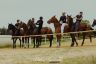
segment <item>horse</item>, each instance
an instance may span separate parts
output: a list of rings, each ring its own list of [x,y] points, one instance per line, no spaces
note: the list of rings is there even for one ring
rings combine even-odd
[[[65,26],[64,28],[66,32],[66,30],[70,30],[70,27],[72,27],[72,29],[74,31],[76,27],[75,26],[76,23],[73,23],[73,20],[70,20],[73,19],[72,17],[67,15],[67,21],[68,21],[68,25]],[[79,26],[78,31],[88,31],[88,30],[92,30],[92,27],[89,25],[85,23],[83,23],[81,21],[80,26]],[[86,34],[88,34],[90,38],[90,42],[92,42],[91,32],[88,32],[86,33],[86,32],[84,32],[82,34],[83,35],[83,40],[81,46],[83,46],[85,39]],[[72,43],[72,46],[74,46],[74,43]],[[68,26],[69,25],[69,26]],[[68,28],[68,29],[67,28]]]
[[[20,49],[21,47],[21,43],[22,39],[19,37],[18,36],[22,36],[23,34],[23,32],[15,27],[13,24],[8,24],[8,31],[10,31],[11,29],[12,34],[13,46],[13,48],[16,48],[16,42],[18,38],[20,42]],[[17,37],[13,37],[13,36],[17,36]]]
[[[96,20],[95,18],[92,24],[92,29],[95,30],[96,30]],[[94,30],[93,35],[96,36],[96,31],[95,32]]]
[[[24,38],[25,41],[23,41],[23,45],[21,46],[24,46],[24,44],[27,45],[28,49],[29,47],[29,31],[27,25],[23,22],[21,22],[19,26],[21,30],[22,29],[24,32],[24,36],[23,34]],[[26,47],[26,46],[25,45],[25,47]]]
[[[54,15],[52,18],[47,21],[48,24],[53,23],[55,28],[56,38],[57,36],[57,47],[60,47],[61,45],[60,40],[61,42],[61,34],[57,34],[60,33],[61,33],[61,25],[58,20]]]
[[[67,22],[65,23],[67,23],[64,28],[64,33],[73,32],[74,32],[74,26],[75,28],[74,24],[73,19],[71,16],[67,15]],[[74,45],[75,42],[77,47],[78,45],[76,38],[75,39],[76,35],[74,33],[70,33],[70,35],[72,39],[71,47],[75,46]]]
[[[36,27],[36,25],[33,22],[31,22],[31,20],[28,21],[27,25],[30,33],[30,35],[38,35],[38,32],[37,31],[38,31],[38,27]],[[35,45],[36,47],[39,47],[41,43],[41,39],[43,38],[41,36],[32,36],[34,45],[33,48],[35,48]],[[39,34],[39,35],[44,35],[44,34],[53,34],[53,33],[52,31],[51,28],[48,27],[44,27],[41,29],[41,34]],[[53,35],[48,35],[46,36],[49,39],[50,43],[49,47],[52,47],[52,40],[53,40]],[[35,41],[36,41],[36,44],[35,44]],[[38,41],[39,43],[37,43]],[[35,40],[35,39],[37,39]]]

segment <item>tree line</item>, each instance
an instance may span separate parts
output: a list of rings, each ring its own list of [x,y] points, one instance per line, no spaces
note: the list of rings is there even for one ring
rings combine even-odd
[[[0,35],[9,35],[8,29],[4,27],[2,28],[0,28]]]

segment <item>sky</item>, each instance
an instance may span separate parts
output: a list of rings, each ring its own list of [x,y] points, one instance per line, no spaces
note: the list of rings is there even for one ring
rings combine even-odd
[[[52,16],[56,15],[57,18],[59,19],[59,18],[62,14],[62,12],[66,12],[68,14],[73,16],[73,17],[81,11],[83,11],[83,15],[84,13],[83,17],[85,17],[82,19],[86,20],[85,19],[90,21],[91,24],[94,18],[95,20],[96,16],[96,7],[95,9],[96,4],[96,0],[0,0],[0,27],[6,27],[7,29],[8,23],[12,23],[15,24],[17,19],[19,19],[24,22],[27,23],[29,19],[33,18],[34,16],[36,22],[38,20],[40,16],[43,16],[44,18],[44,26],[50,26],[50,25],[47,24],[47,20],[51,18]],[[51,26],[53,28],[52,25]]]

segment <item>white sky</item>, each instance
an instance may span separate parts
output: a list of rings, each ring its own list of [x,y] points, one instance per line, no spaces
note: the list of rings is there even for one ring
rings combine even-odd
[[[29,19],[33,17],[37,20],[38,20],[40,16],[43,16],[44,18],[44,26],[45,26],[48,24],[46,23],[48,19],[52,17],[54,15],[56,15],[58,19],[59,19],[59,18],[62,13],[62,12],[66,12],[66,13],[71,15],[74,16],[80,12],[81,11],[85,12],[84,13],[84,19],[86,19],[90,20],[91,23],[95,17],[96,19],[96,7],[95,9],[96,4],[96,0],[0,0],[0,27],[7,27],[8,23],[14,23],[12,24],[16,23],[16,20],[19,19],[23,21],[23,22],[27,22]]]

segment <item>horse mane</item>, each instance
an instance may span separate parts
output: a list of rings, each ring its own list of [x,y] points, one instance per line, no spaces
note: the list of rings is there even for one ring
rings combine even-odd
[[[54,25],[57,26],[61,26],[61,25],[57,18],[55,17],[57,16],[53,16],[52,18],[54,21]]]
[[[11,25],[12,29],[17,29],[16,26],[11,23],[12,24],[8,24]]]
[[[73,18],[71,16],[67,16],[69,17],[67,21],[68,22],[68,26],[71,27],[73,26]]]

